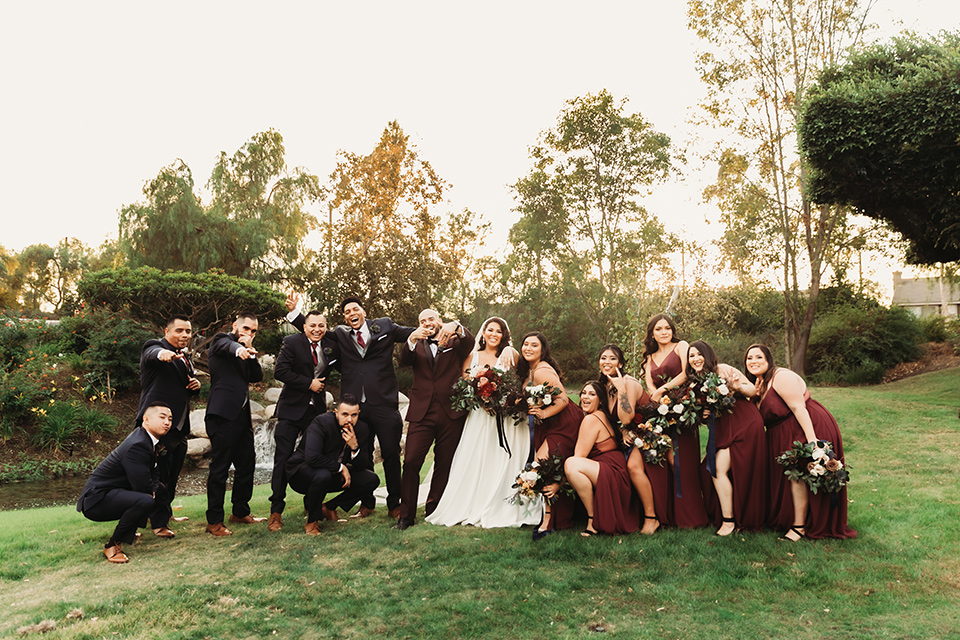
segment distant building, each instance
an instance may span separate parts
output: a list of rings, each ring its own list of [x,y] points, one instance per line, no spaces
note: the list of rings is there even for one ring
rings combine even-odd
[[[933,315],[956,316],[960,315],[960,283],[954,282],[948,279],[938,277],[902,278],[902,272],[896,271],[893,274],[893,294],[892,305],[908,308],[916,317],[924,317]]]

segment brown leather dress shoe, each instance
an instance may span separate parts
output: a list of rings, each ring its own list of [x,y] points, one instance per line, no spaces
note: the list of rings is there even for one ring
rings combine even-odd
[[[112,563],[127,563],[129,559],[122,550],[121,545],[118,543],[113,546],[104,548],[104,554],[108,561]]]
[[[255,517],[249,514],[241,518],[231,514],[228,520],[230,523],[249,524],[253,524],[265,522],[268,519]]]
[[[389,510],[388,515],[391,519],[398,519],[400,516],[400,508],[399,506]]]
[[[175,532],[171,530],[167,527],[162,527],[158,528],[154,528],[153,532],[157,537],[164,538],[172,538],[176,536]]]
[[[321,513],[324,519],[331,521],[338,521],[339,517],[336,511],[330,509],[325,505],[321,505]]]
[[[353,518],[365,518],[369,516],[374,513],[374,509],[371,509],[361,506],[359,510],[355,513],[348,517]]]
[[[307,522],[304,528],[306,534],[313,536],[317,536],[321,534],[318,522]]]
[[[269,519],[267,527],[268,531],[273,532],[280,530],[283,526],[282,519],[282,515],[279,513],[271,513]]]
[[[220,523],[210,524],[206,525],[206,532],[218,537],[227,536],[232,535],[232,531],[225,527],[225,526],[221,521]]]

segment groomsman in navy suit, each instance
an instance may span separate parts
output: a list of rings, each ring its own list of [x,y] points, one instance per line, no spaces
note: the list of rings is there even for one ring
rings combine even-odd
[[[161,438],[161,453],[157,461],[159,480],[166,488],[164,500],[157,500],[156,511],[149,517],[154,534],[162,538],[172,538],[175,534],[168,526],[172,514],[171,503],[175,496],[177,484],[187,450],[187,437],[190,431],[189,414],[189,398],[199,392],[200,385],[186,350],[192,336],[192,326],[188,316],[175,315],[167,320],[162,340],[153,339],[146,341],[142,349],[140,362],[141,392],[136,424],[140,425],[147,406],[158,402],[167,405],[172,413],[172,426],[168,433]]]
[[[215,536],[227,536],[233,534],[224,524],[224,503],[226,484],[231,463],[235,470],[232,494],[232,508],[229,523],[248,524],[263,522],[266,518],[257,518],[251,515],[249,503],[253,491],[255,464],[256,464],[249,392],[249,384],[263,380],[263,373],[252,344],[258,330],[258,319],[254,313],[244,312],[237,316],[230,333],[222,332],[215,335],[208,351],[208,362],[211,379],[211,387],[205,416],[206,430],[212,446],[212,460],[210,465],[207,486],[208,507],[206,512],[207,532]]]
[[[436,507],[448,481],[451,464],[462,434],[467,411],[456,411],[452,408],[451,397],[453,386],[462,375],[465,361],[474,347],[474,336],[457,322],[456,336],[443,342],[438,339],[443,325],[437,310],[427,309],[419,314],[419,327],[426,332],[425,338],[418,337],[424,332],[414,332],[401,350],[400,364],[411,366],[413,370],[413,384],[410,390],[410,402],[406,417],[409,424],[407,435],[401,482],[401,504],[396,528],[403,530],[414,524],[419,492],[419,476],[426,454],[434,443],[434,471],[425,507],[425,515],[430,515]]]
[[[337,363],[339,350],[337,343],[328,335],[325,316],[319,311],[311,310],[304,316],[300,316],[299,326],[304,333],[290,335],[285,338],[276,362],[274,376],[284,384],[275,412],[277,419],[274,436],[276,446],[271,484],[272,494],[270,498],[271,508],[268,530],[276,531],[283,527],[282,517],[288,480],[286,470],[287,462],[294,450],[297,439],[317,415],[326,412],[325,393],[324,389],[326,376]],[[288,307],[295,307],[296,301],[292,297],[288,299]]]
[[[137,528],[146,526],[148,517],[155,507],[155,499],[162,499],[163,489],[158,480],[157,469],[157,448],[161,439],[171,429],[172,413],[169,407],[159,403],[153,403],[144,408],[141,423],[91,474],[82,491],[77,504],[77,510],[90,520],[101,522],[117,520],[118,524],[103,551],[108,561],[114,563],[127,563],[129,558],[123,551],[121,544],[132,544],[138,535]]]

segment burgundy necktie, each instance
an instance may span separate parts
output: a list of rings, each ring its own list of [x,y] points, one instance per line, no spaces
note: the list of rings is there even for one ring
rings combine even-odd
[[[365,348],[365,342],[361,333],[360,330],[355,330],[357,342],[361,348]]]
[[[317,343],[311,343],[312,349],[312,356],[314,365],[317,366],[319,362],[317,351]]]

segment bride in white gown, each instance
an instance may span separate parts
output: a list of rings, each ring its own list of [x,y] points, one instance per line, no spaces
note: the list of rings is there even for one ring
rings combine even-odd
[[[460,441],[453,459],[448,483],[436,509],[425,520],[431,524],[450,526],[460,524],[489,528],[502,527],[518,527],[524,524],[536,525],[541,520],[542,510],[538,504],[522,505],[509,504],[506,500],[516,492],[511,487],[526,463],[530,448],[530,436],[526,423],[516,425],[512,418],[503,419],[503,437],[509,452],[501,445],[496,418],[478,407],[468,414]],[[485,321],[477,338],[477,347],[463,367],[472,373],[485,366],[513,369],[519,354],[510,344],[510,333],[506,321],[493,316]]]

